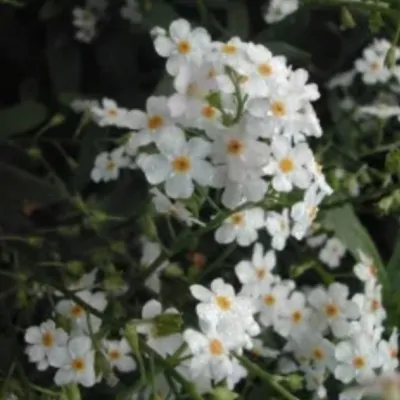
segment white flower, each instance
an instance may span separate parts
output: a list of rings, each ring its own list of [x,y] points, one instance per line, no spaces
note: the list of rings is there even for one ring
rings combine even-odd
[[[275,190],[281,192],[289,192],[295,186],[301,189],[305,189],[309,186],[311,179],[310,173],[307,169],[308,164],[313,161],[313,156],[311,150],[305,142],[297,144],[294,148],[290,143],[289,140],[283,137],[276,137],[271,144],[271,148],[273,155],[273,159],[264,170],[266,174],[273,175],[272,185]]]
[[[140,264],[147,268],[160,256],[161,252],[161,248],[159,243],[149,241],[145,238],[142,238],[142,256],[140,260]],[[145,283],[147,287],[154,291],[154,292],[159,293],[161,288],[160,276],[163,271],[168,265],[168,261],[163,261],[157,268],[147,279]]]
[[[333,238],[328,239],[324,246],[321,250],[319,254],[319,259],[329,267],[333,269],[339,267],[341,260],[346,252],[346,248],[344,244],[336,237],[331,237]]]
[[[154,143],[158,146],[158,145],[161,140],[168,141],[170,137],[172,141],[175,136],[182,137],[184,136],[182,130],[175,125],[175,122],[171,116],[168,106],[166,96],[150,96],[146,102],[146,112],[135,109],[128,112],[126,119],[129,128],[137,132],[132,133],[128,143],[128,149],[129,153],[136,154],[139,147]]]
[[[110,363],[111,366],[122,372],[130,372],[136,370],[136,364],[131,354],[131,349],[128,343],[124,338],[120,340],[104,340],[103,342],[104,352],[106,357]]]
[[[163,35],[159,35],[155,38],[154,45],[157,53],[163,57],[168,58],[166,68],[169,74],[174,75],[178,73],[180,67],[188,62],[192,62],[198,65],[202,62],[202,57],[208,49],[210,45],[211,39],[207,31],[202,28],[196,28],[192,30],[190,24],[185,19],[179,19],[172,22],[169,28],[169,37]]]
[[[381,340],[384,329],[382,325],[376,320],[374,315],[370,314],[362,313],[359,320],[350,322],[349,337],[356,337],[361,334],[366,336],[372,343],[377,344]]]
[[[374,377],[374,373],[373,369],[377,366],[378,360],[375,347],[366,336],[361,334],[354,340],[343,341],[338,344],[335,351],[335,357],[339,363],[334,372],[336,378],[345,384],[350,383],[354,378],[357,382],[362,383]]]
[[[317,287],[310,292],[308,296],[308,301],[315,310],[316,312],[313,316],[313,323],[320,331],[324,332],[328,326],[331,328],[333,334],[338,338],[342,338],[349,334],[350,325],[348,321],[359,317],[360,311],[356,303],[348,300],[349,292],[348,286],[336,282],[331,284],[327,290],[325,290],[321,287]]]
[[[285,307],[279,310],[279,314],[274,324],[274,328],[281,336],[285,337],[294,336],[299,333],[300,330],[308,326],[311,313],[311,310],[307,307],[306,303],[306,299],[303,293],[295,291],[291,294],[289,298],[286,302]]]
[[[318,234],[320,235],[310,236],[307,239],[307,244],[312,248],[320,247],[323,243],[324,244],[327,239],[327,235],[325,234]]]
[[[138,2],[136,1],[138,0],[125,0],[125,4],[121,9],[120,11],[121,17],[128,20],[132,23],[138,23],[142,21],[142,15],[140,11],[140,7]]]
[[[378,54],[370,48],[366,48],[363,53],[363,57],[355,61],[355,67],[358,72],[362,74],[362,78],[365,84],[370,84],[383,83],[387,82],[391,78],[391,74],[389,70],[385,65],[385,54]]]
[[[59,368],[54,378],[55,383],[59,386],[66,385],[73,382],[79,383],[86,387],[94,386],[96,382],[96,376],[94,368],[94,352],[92,348],[92,342],[90,338],[86,336],[79,336],[70,340],[67,347],[57,349],[57,361],[55,367]]]
[[[318,207],[320,203],[324,197],[324,193],[318,191],[318,187],[315,185],[311,185],[305,194],[303,201],[294,204],[291,209],[291,216],[294,222],[292,229],[292,234],[296,239],[300,240],[304,238],[308,230],[311,226],[315,219],[319,210]]]
[[[192,213],[185,207],[183,203],[179,202],[173,202],[160,191],[156,188],[152,188],[150,191],[153,195],[152,201],[157,211],[162,214],[166,214],[171,215],[188,226],[192,226],[193,224],[204,225],[201,221],[193,217]]]
[[[179,347],[182,343],[182,335],[177,333],[175,334],[165,335],[161,332],[159,332],[154,318],[161,315],[176,314],[180,313],[174,308],[169,308],[162,312],[162,305],[158,301],[153,299],[148,301],[142,308],[142,319],[145,321],[137,325],[137,331],[142,334],[146,335],[147,344],[161,355],[164,356],[173,354]]]
[[[386,317],[386,312],[382,304],[382,284],[376,285],[365,285],[365,294],[358,293],[354,295],[353,300],[359,307],[363,315],[364,314],[369,314],[374,316],[376,324],[381,324]]]
[[[272,238],[272,242],[271,244],[273,248],[279,251],[283,250],[289,237],[291,233],[289,217],[289,209],[284,209],[281,214],[275,211],[269,212],[267,214],[265,225],[268,232]]]
[[[275,23],[280,21],[297,10],[299,6],[299,0],[272,0],[269,4],[266,14],[264,16],[264,20],[269,24]]]
[[[98,332],[101,326],[102,320],[98,317],[85,310],[80,304],[76,303],[72,300],[64,299],[58,302],[56,306],[56,311],[71,320],[72,328],[77,331],[81,331],[87,334],[94,332]],[[85,290],[74,294],[83,302],[100,312],[104,311],[108,303],[105,294],[102,292],[93,293]]]
[[[290,293],[294,289],[295,285],[293,281],[286,281],[282,282],[277,282],[262,288],[259,298],[259,320],[263,327],[267,327],[275,325],[279,316],[281,311],[287,307],[288,299]]]
[[[106,98],[102,98],[102,106],[95,105],[91,108],[91,112],[94,120],[98,123],[99,126],[103,127],[107,126],[128,127],[127,123],[126,118],[128,112],[126,109],[118,107],[117,103],[113,100]]]
[[[378,349],[381,359],[382,369],[385,373],[392,372],[392,373],[396,371],[399,365],[398,352],[399,354],[398,341],[398,331],[396,327],[392,333],[388,341],[382,340],[378,345]]]
[[[220,334],[227,333],[231,340],[246,346],[251,346],[251,338],[247,335],[254,336],[260,332],[258,325],[253,318],[253,314],[256,312],[256,304],[253,299],[242,294],[236,295],[234,289],[231,285],[225,283],[220,277],[211,282],[211,290],[197,284],[191,286],[190,290],[193,296],[201,302],[196,307],[196,311],[200,319],[209,323],[217,327]]]
[[[97,100],[83,99],[76,99],[71,102],[70,106],[72,110],[78,113],[90,111],[92,108],[96,107],[100,107],[100,106]]]
[[[328,81],[327,86],[329,89],[333,89],[339,87],[348,87],[353,83],[355,75],[356,75],[357,71],[353,69],[350,70],[336,75],[333,78]]]
[[[120,169],[125,167],[129,165],[129,160],[126,155],[124,151],[124,147],[119,147],[110,152],[103,152],[98,155],[95,160],[94,166],[91,172],[91,179],[97,183],[102,181],[107,182],[115,180],[119,177]]]
[[[236,275],[243,286],[242,288],[242,292],[257,297],[263,285],[273,282],[275,278],[272,272],[276,265],[276,256],[273,250],[264,253],[263,245],[257,242],[254,246],[253,253],[251,261],[243,260],[236,265],[235,270]]]
[[[395,116],[400,117],[400,107],[386,104],[374,104],[372,105],[368,105],[359,107],[358,111],[360,114],[364,114],[374,116],[383,119],[390,118]]]
[[[72,12],[73,16],[73,25],[78,29],[75,35],[76,39],[84,43],[90,43],[94,39],[96,32],[96,25],[97,19],[95,15],[91,10],[79,7],[75,7]]]
[[[222,224],[215,232],[215,239],[218,243],[225,244],[231,243],[236,240],[240,246],[248,246],[257,240],[258,236],[258,230],[264,226],[264,211],[260,208],[252,208],[245,210],[236,212],[226,219]]]
[[[27,329],[25,333],[25,340],[28,344],[26,351],[30,361],[36,363],[38,370],[43,370],[47,369],[49,365],[53,365],[54,355],[53,348],[65,346],[68,340],[68,334],[62,329],[56,327],[54,321],[49,320],[44,322],[39,326],[32,326]]]
[[[210,377],[216,384],[232,375],[233,371],[233,361],[230,355],[230,350],[235,349],[237,343],[230,343],[228,339],[221,336],[217,330],[212,325],[206,324],[200,322],[201,333],[192,329],[188,329],[184,332],[183,336],[193,356],[190,361],[190,371],[193,379],[195,379],[200,376]]]
[[[172,198],[188,198],[192,196],[194,189],[194,185],[193,180],[202,186],[208,186],[212,183],[214,172],[212,165],[205,159],[210,152],[210,143],[200,138],[192,138],[187,143],[183,137],[179,135],[164,141],[160,141],[159,146],[160,154],[145,155],[137,160],[138,165],[144,172],[149,183],[155,185],[165,182],[165,191],[168,196]]]
[[[361,251],[359,251],[359,255],[360,261],[354,267],[354,272],[358,279],[359,279],[366,284],[370,285],[374,285],[377,280],[377,269],[373,262],[373,260],[366,255]]]

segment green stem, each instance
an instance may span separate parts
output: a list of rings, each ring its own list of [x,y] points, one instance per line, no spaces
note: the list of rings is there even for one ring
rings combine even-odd
[[[274,376],[268,373],[247,358],[243,356],[236,355],[235,357],[239,360],[244,367],[252,374],[260,378],[264,382],[273,388],[277,392],[281,394],[284,399],[288,400],[301,400],[295,396],[291,393],[274,379]]]

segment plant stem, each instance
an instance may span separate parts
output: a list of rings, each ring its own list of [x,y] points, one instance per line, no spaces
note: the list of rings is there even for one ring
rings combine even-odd
[[[277,392],[281,394],[286,400],[301,400],[295,396],[291,393],[274,379],[274,376],[268,373],[261,368],[256,364],[251,361],[246,357],[238,355],[234,355],[248,371],[252,374],[259,377],[261,380],[273,388]]]

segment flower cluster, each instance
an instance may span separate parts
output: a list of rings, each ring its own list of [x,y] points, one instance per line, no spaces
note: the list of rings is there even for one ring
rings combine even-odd
[[[192,28],[185,19],[172,22],[168,33],[158,29],[154,36],[155,49],[162,56],[167,58],[166,69],[173,78],[175,91],[171,96],[152,96],[147,100],[146,111],[122,109],[112,100],[104,99],[101,105],[94,105],[91,109],[94,120],[101,126],[114,126],[130,131],[127,142],[118,148],[98,155],[91,176],[95,182],[115,180],[122,168],[140,168],[151,185],[157,211],[171,214],[189,225],[198,222],[185,207],[185,201],[195,195],[197,186],[221,190],[221,204],[231,211],[246,204],[260,202],[268,195],[273,196],[290,193],[294,195],[294,205],[281,213],[273,212],[266,214],[258,208],[248,209],[230,216],[216,232],[216,240],[221,243],[236,241],[245,247],[257,239],[257,230],[265,226],[272,237],[273,246],[282,251],[290,234],[298,240],[302,239],[316,216],[320,202],[331,191],[307,142],[307,137],[321,137],[322,131],[311,103],[320,96],[316,85],[308,82],[308,73],[302,69],[293,70],[283,57],[275,56],[264,46],[245,42],[236,37],[226,42],[214,42],[203,28]],[[299,198],[300,191],[305,191],[303,198]]]
[[[63,320],[63,327],[67,326],[68,330],[58,327],[55,321],[50,319],[37,326],[31,326],[26,330],[25,337],[27,344],[26,352],[30,361],[36,364],[37,369],[42,371],[52,367],[57,369],[53,381],[60,386],[75,382],[87,387],[91,387],[101,380],[103,376],[95,371],[95,360],[96,348],[92,337],[100,331],[102,323],[100,318],[87,310],[86,306],[100,313],[104,312],[108,302],[104,292],[91,290],[95,286],[96,270],[85,275],[76,283],[69,286],[69,290],[73,290],[77,301],[61,298],[56,304],[55,309],[57,316]],[[113,368],[121,372],[129,372],[136,369],[136,364],[132,357],[130,348],[125,339],[111,340],[104,338],[97,349],[108,365],[111,372]],[[62,293],[56,292],[56,297],[62,297]]]

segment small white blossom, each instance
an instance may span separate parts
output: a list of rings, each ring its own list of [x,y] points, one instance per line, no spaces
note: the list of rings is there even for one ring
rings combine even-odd
[[[103,346],[105,355],[111,366],[122,372],[130,372],[136,370],[136,364],[131,354],[132,351],[128,343],[124,338],[120,340],[103,340]]]
[[[283,250],[285,248],[287,240],[290,236],[291,232],[289,216],[289,209],[284,209],[280,215],[278,212],[273,211],[268,213],[265,224],[266,228],[268,232],[272,238],[272,242],[271,244],[273,248],[279,251]]]
[[[344,244],[336,237],[331,237],[333,238],[328,239],[324,246],[321,250],[319,254],[319,259],[329,267],[332,269],[339,267],[342,259],[346,252],[346,248]]]

